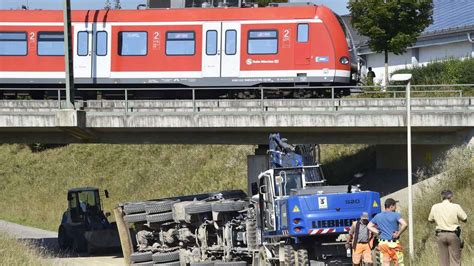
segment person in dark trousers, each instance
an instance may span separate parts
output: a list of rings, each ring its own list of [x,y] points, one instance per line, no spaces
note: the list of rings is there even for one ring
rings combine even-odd
[[[404,261],[403,250],[399,240],[400,235],[407,229],[408,225],[406,221],[401,217],[400,213],[396,212],[396,201],[391,198],[386,199],[384,204],[385,210],[374,217],[368,224],[368,229],[376,235],[378,236],[379,240],[378,246],[380,259],[384,266],[389,266],[393,262],[395,266],[404,266]]]
[[[353,222],[349,232],[349,238],[347,239],[346,248],[352,247],[352,261],[353,265],[361,265],[361,260],[367,265],[373,265],[372,252],[373,247],[374,243],[374,238],[372,233],[368,230],[367,226],[369,222],[369,216],[367,212],[363,212],[360,218],[360,220]]]
[[[439,250],[440,266],[454,266],[461,265],[461,255],[462,243],[460,237],[460,221],[467,222],[467,215],[461,207],[460,205],[452,203],[454,195],[452,191],[448,190],[441,191],[441,194],[443,201],[432,206],[428,219],[429,222],[436,222],[436,233]]]
[[[367,85],[372,86],[374,83],[374,78],[376,77],[375,73],[372,69],[372,67],[370,67],[368,68],[367,79]]]

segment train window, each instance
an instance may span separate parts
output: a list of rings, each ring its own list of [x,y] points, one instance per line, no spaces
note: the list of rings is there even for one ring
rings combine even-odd
[[[0,32],[0,56],[22,56],[27,55],[27,34],[24,32]]]
[[[227,30],[225,36],[225,43],[226,41],[225,51],[226,55],[235,55],[236,53],[237,35],[237,34],[236,30]]]
[[[147,55],[147,32],[119,32],[119,55],[124,56],[142,56]]]
[[[217,50],[218,42],[217,37],[218,35],[216,30],[208,30],[206,33],[206,54],[209,55],[215,55],[217,54]]]
[[[96,54],[99,56],[103,56],[107,55],[107,43],[108,45],[107,38],[107,32],[105,31],[98,31],[96,34]]]
[[[309,25],[307,24],[298,24],[297,35],[297,41],[303,43],[308,42],[309,38]]]
[[[248,54],[277,54],[278,50],[278,32],[275,30],[250,30],[248,37]]]
[[[195,55],[195,33],[189,31],[187,32],[166,32],[166,55]]]
[[[43,56],[64,56],[64,32],[38,32],[38,41],[37,45],[38,45],[37,51],[38,55]]]
[[[79,31],[77,35],[77,54],[80,56],[87,56],[89,52],[89,33],[86,31]]]

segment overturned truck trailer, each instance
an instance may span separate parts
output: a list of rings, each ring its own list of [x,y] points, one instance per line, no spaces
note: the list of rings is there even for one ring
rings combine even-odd
[[[131,251],[130,260],[131,264],[151,265],[309,265],[313,261],[322,265],[341,265],[347,258],[347,252],[344,246],[345,238],[353,221],[357,220],[363,212],[368,212],[371,217],[380,212],[380,200],[378,192],[362,191],[357,187],[347,186],[327,186],[319,165],[314,162],[311,145],[290,145],[277,134],[271,134],[268,155],[270,169],[259,175],[251,197],[239,190],[185,196],[141,202],[130,202],[119,205],[125,224],[133,228],[132,239],[122,239],[128,237],[121,233],[122,243],[136,242]]]

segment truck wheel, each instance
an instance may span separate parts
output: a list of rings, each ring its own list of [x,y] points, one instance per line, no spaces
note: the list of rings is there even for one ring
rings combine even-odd
[[[284,250],[285,251],[284,254],[285,255],[284,259],[284,263],[286,266],[290,266],[295,265],[295,251],[292,245],[285,245]]]
[[[128,223],[131,223],[142,222],[146,221],[146,213],[138,213],[136,214],[125,215],[124,217],[124,221]]]
[[[66,231],[63,227],[61,225],[58,231],[58,245],[61,250],[66,250],[71,248],[72,246],[71,240],[67,235]]]
[[[130,259],[133,263],[144,262],[151,262],[152,260],[152,252],[135,252],[130,255]]]
[[[190,266],[214,266],[215,264],[214,262],[210,261],[205,261],[201,262],[192,262],[191,261]]]
[[[170,211],[172,210],[172,206],[178,201],[173,201],[167,200],[169,201],[161,201],[163,202],[155,201],[147,202],[145,205],[145,209],[146,213],[151,214],[166,212]]]
[[[147,266],[152,266],[155,264],[151,261],[146,261],[148,262],[141,262],[133,263],[130,265],[134,265]]]
[[[153,261],[156,263],[170,262],[179,261],[179,251],[172,251],[174,252],[163,253],[157,252],[159,253],[154,253],[152,257]]]
[[[125,203],[124,207],[123,208],[124,213],[128,215],[130,214],[139,213],[145,212],[145,202],[132,202],[128,203]]]
[[[245,207],[245,202],[243,201],[236,201],[228,200],[226,201],[222,201],[216,202],[212,204],[212,211],[215,212],[225,212],[240,211],[244,209]]]
[[[299,249],[297,252],[297,258],[298,266],[307,266],[311,265],[309,263],[308,253],[306,249]]]
[[[180,266],[180,262],[178,261],[174,262],[160,263],[156,263],[152,265],[159,266]]]
[[[233,261],[231,262],[215,262],[214,266],[246,266],[248,265],[247,262],[243,261]]]
[[[146,220],[148,223],[161,222],[172,221],[173,219],[173,213],[171,212],[165,212],[167,213],[162,213],[146,215]]]
[[[212,204],[207,202],[203,202],[201,203],[197,203],[189,205],[185,207],[185,213],[188,215],[205,213],[212,212]]]

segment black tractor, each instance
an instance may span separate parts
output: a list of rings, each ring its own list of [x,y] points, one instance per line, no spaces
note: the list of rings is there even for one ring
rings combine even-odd
[[[120,250],[120,242],[117,229],[115,223],[110,223],[107,218],[111,213],[104,213],[103,210],[99,192],[99,189],[91,187],[78,188],[70,189],[67,194],[68,208],[64,213],[58,231],[58,240],[59,248],[63,250],[69,250],[80,253],[94,253],[100,251]],[[109,197],[108,191],[105,189],[105,198]]]

